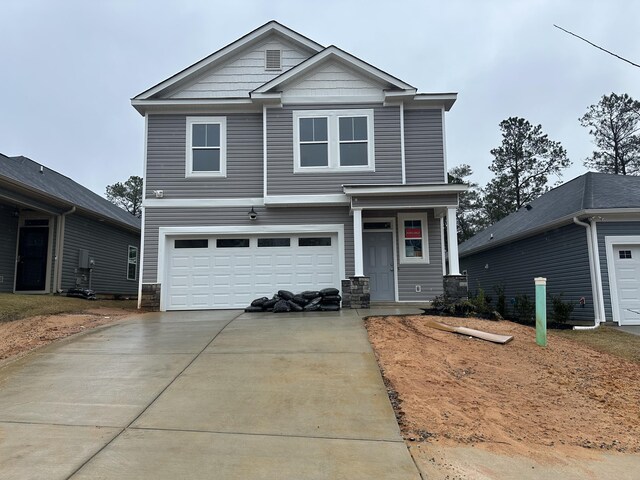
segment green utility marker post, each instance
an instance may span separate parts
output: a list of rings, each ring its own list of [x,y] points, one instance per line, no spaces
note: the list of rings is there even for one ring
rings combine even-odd
[[[542,277],[534,277],[536,300],[536,342],[539,346],[546,347],[547,345],[547,330],[546,307],[546,278]]]

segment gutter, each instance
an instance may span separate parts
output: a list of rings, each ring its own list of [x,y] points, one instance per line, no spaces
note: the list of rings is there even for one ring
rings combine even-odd
[[[601,317],[601,300],[600,290],[601,286],[598,281],[598,272],[596,271],[596,267],[599,263],[599,259],[597,257],[597,237],[594,244],[594,236],[595,230],[590,223],[587,223],[579,220],[577,216],[573,216],[573,221],[576,225],[583,226],[586,230],[589,261],[589,267],[591,279],[594,313],[594,326],[574,326],[573,330],[594,330],[599,328],[601,322],[603,321]]]
[[[63,251],[64,235],[65,217],[70,214],[74,213],[76,211],[76,207],[74,205],[71,209],[58,215],[58,226],[56,238],[56,250],[54,270],[54,293],[61,293],[62,291],[61,287],[62,273],[62,261]]]

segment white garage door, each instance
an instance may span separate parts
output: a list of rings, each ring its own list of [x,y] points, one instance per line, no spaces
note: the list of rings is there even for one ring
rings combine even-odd
[[[288,235],[238,235],[187,237],[168,237],[166,278],[163,287],[167,296],[165,302],[166,310],[188,310],[226,308],[245,308],[253,299],[264,296],[269,297],[281,289],[297,292],[340,286],[340,278],[338,266],[338,243],[336,234]]]
[[[640,325],[640,245],[613,245],[614,256],[615,286],[617,293],[618,312],[620,324],[633,325]]]

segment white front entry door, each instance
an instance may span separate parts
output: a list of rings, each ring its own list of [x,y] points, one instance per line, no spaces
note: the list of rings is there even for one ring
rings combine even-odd
[[[165,279],[162,286],[165,308],[169,310],[185,310],[239,308],[247,307],[253,299],[265,296],[270,298],[279,290],[289,290],[297,293],[306,290],[316,290],[332,287],[340,289],[339,254],[337,235],[330,233],[315,233],[311,234],[218,235],[186,236],[167,236]]]
[[[613,246],[613,258],[615,277],[615,285],[617,296],[617,301],[618,317],[620,325],[640,325],[640,245],[629,244],[631,245],[617,244]],[[616,308],[615,303],[611,308]]]

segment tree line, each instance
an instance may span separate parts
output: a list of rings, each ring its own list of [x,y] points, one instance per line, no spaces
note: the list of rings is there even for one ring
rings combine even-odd
[[[495,175],[484,188],[469,179],[474,172],[468,164],[462,164],[451,169],[448,173],[450,183],[469,183],[469,190],[461,195],[457,217],[459,242],[463,242],[488,226],[516,211],[561,182],[562,172],[572,164],[560,142],[551,140],[543,133],[541,125],[533,125],[524,118],[512,117],[502,121],[499,126],[502,133],[502,143],[490,151],[493,159],[489,168]],[[624,175],[640,175],[640,103],[626,94],[612,94],[603,96],[597,104],[591,105],[579,120],[580,124],[588,129],[596,147],[591,156],[584,160],[584,165],[592,170],[605,173]],[[556,176],[557,182],[549,184],[549,176]]]

